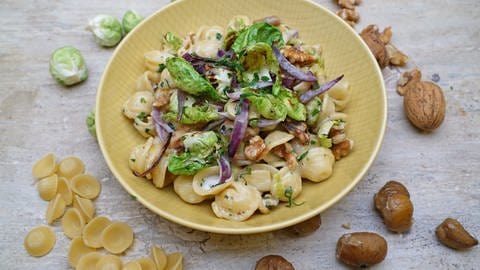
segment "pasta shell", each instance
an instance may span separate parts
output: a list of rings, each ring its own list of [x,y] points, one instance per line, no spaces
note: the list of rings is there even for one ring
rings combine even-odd
[[[293,199],[299,195],[302,190],[302,181],[299,170],[292,171],[287,167],[283,167],[276,176],[275,174],[272,183],[271,190],[271,194],[276,198],[277,198],[281,201],[289,201],[289,199],[286,195],[288,189],[291,189],[291,193],[290,198]]]
[[[155,51],[150,51],[145,53],[144,55],[145,65],[147,69],[153,72],[158,72],[160,63],[161,64],[166,64],[166,59],[174,56],[169,52],[165,51],[153,50]]]
[[[104,229],[101,235],[101,242],[103,247],[108,251],[114,254],[118,254],[123,252],[131,246],[133,242],[133,231],[129,225],[125,223],[121,222],[113,222],[108,226]]]
[[[159,188],[163,188],[171,184],[175,178],[174,177],[173,175],[168,172],[168,164],[169,156],[165,155],[161,158],[161,159],[159,163],[151,172],[154,185]]]
[[[156,72],[157,71],[153,72],[149,70],[144,72],[137,80],[136,84],[136,88],[138,92],[143,91],[153,93],[155,86],[159,81],[160,79],[160,75]]]
[[[176,252],[169,254],[167,257],[167,265],[166,270],[182,270],[183,268],[183,256],[182,254],[178,252]]]
[[[76,157],[71,156],[73,157],[68,157],[60,161],[58,165],[58,175],[70,179],[76,175],[83,173],[84,173],[85,169],[85,165],[84,165],[83,161]]]
[[[183,175],[181,175],[174,179],[174,190],[179,197],[186,202],[192,204],[196,204],[202,202],[208,197],[199,195],[193,190],[193,176]]]
[[[308,152],[306,156],[300,162],[300,169],[301,177],[309,180],[315,182],[320,182],[330,177],[333,172],[333,167],[335,162],[335,158],[330,149],[322,147],[312,147]]]
[[[72,178],[71,183],[71,187],[73,192],[84,198],[90,199],[94,199],[95,198],[99,195],[101,188],[101,186],[99,182],[94,176],[87,174],[79,174]]]
[[[260,192],[255,188],[239,182],[233,182],[232,185],[215,196],[215,201],[211,205],[213,211],[217,217],[235,221],[243,221],[250,217],[258,208],[262,202]]]
[[[78,237],[82,235],[82,231],[85,225],[85,220],[79,210],[75,208],[69,208],[65,213],[61,221],[62,227],[65,235],[72,239],[76,237]]]
[[[153,261],[154,261],[157,268],[157,270],[164,270],[167,264],[167,257],[163,249],[159,247],[155,246],[154,245],[151,249],[151,254]]]
[[[126,117],[133,119],[142,113],[149,115],[152,110],[152,104],[154,100],[153,90],[149,91],[140,91],[136,92],[124,103],[123,108],[123,112]]]
[[[140,264],[136,261],[131,261],[124,265],[123,269],[121,270],[142,270],[142,268]]]
[[[49,176],[55,172],[56,170],[56,165],[55,158],[54,154],[50,153],[43,157],[35,163],[32,169],[32,174],[35,178],[40,179]]]
[[[103,257],[104,256],[100,253],[96,252],[90,252],[80,257],[77,264],[76,270],[94,270],[97,264]]]
[[[38,257],[43,256],[49,253],[54,246],[56,242],[56,238],[54,233],[53,233],[52,229],[46,226],[39,226],[30,230],[26,236],[24,240],[24,246],[27,252],[32,256]]]
[[[95,211],[96,213],[95,207],[92,201],[88,199],[83,198],[77,195],[74,195],[73,203],[73,207],[79,210],[82,215],[87,223],[95,216]]]
[[[68,182],[67,178],[63,177],[59,177],[58,180],[58,186],[57,191],[62,197],[67,205],[71,205],[73,201],[73,195],[72,191],[70,187],[70,183]]]
[[[77,237],[72,240],[72,241],[69,248],[67,258],[68,256],[68,261],[70,265],[74,268],[76,267],[81,257],[89,253],[97,251],[96,250],[96,249],[86,246],[83,242],[82,238],[81,237]]]
[[[332,98],[335,105],[336,112],[337,111],[341,111],[345,108],[348,103],[350,99],[350,86],[348,82],[349,81],[343,80],[341,81],[340,81],[336,84],[328,91],[328,95]]]
[[[219,185],[219,179],[220,175],[219,174],[220,170],[218,166],[214,166],[212,167],[206,168],[196,173],[193,178],[193,189],[196,194],[203,196],[214,195],[219,193],[223,190],[231,185],[233,177],[229,178],[223,183]]]
[[[64,213],[66,206],[66,204],[60,194],[57,194],[55,198],[49,202],[46,213],[46,220],[48,224],[52,224],[55,220],[61,217]]]
[[[141,258],[136,260],[134,260],[140,264],[142,270],[156,270],[157,268],[154,262],[151,258],[147,257],[143,258]]]
[[[38,182],[37,189],[41,198],[46,201],[48,201],[52,200],[55,196],[57,192],[58,186],[58,177],[55,173],[51,175],[42,179]]]
[[[277,130],[270,133],[266,136],[264,140],[266,147],[267,150],[269,151],[273,148],[277,146],[281,145],[289,141],[295,137],[293,135],[286,132],[280,131]]]
[[[243,174],[241,174],[242,179],[246,181],[248,185],[252,186],[256,188],[261,192],[271,191],[270,190],[273,175],[279,172],[276,168],[270,165],[264,164],[255,164],[246,167]],[[249,171],[251,173],[244,173]]]
[[[270,152],[268,152],[263,158],[264,161],[273,167],[277,168],[280,167],[285,167],[287,164],[287,162],[283,159]]]
[[[123,266],[123,262],[121,258],[115,255],[106,255],[100,259],[96,265],[95,270],[122,270]]]
[[[83,231],[82,235],[84,243],[88,246],[95,248],[100,248],[102,247],[101,238],[102,233],[105,229],[107,226],[111,224],[111,220],[106,217],[100,216],[93,218],[83,229]]]

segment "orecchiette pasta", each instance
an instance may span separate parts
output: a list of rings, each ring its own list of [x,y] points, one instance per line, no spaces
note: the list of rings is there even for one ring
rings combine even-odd
[[[99,182],[94,176],[87,174],[79,174],[72,178],[71,183],[71,187],[73,191],[74,192],[80,196],[84,198],[90,199],[94,199],[95,198],[100,194],[101,186]]]
[[[118,254],[123,252],[130,247],[133,242],[133,231],[129,225],[125,223],[121,222],[112,222],[102,231],[101,238],[101,242],[103,247],[109,252],[114,254]]]
[[[123,112],[126,117],[133,119],[137,117],[142,119],[148,116],[152,111],[152,104],[154,100],[153,93],[148,91],[138,91],[129,98],[125,103],[123,107]]]
[[[255,187],[258,191],[263,192],[270,191],[271,183],[274,175],[280,171],[274,167],[269,165],[263,164],[253,164],[245,168],[243,173],[240,173],[240,177],[249,185]]]
[[[55,157],[54,155],[50,153],[43,157],[35,163],[32,169],[32,174],[35,178],[40,179],[48,176],[52,174],[56,171],[56,166]]]
[[[63,217],[61,222],[63,230],[65,235],[72,239],[76,237],[81,236],[84,225],[85,226],[86,222],[79,210],[75,208],[71,208],[66,211],[66,212]]]
[[[73,202],[73,207],[79,210],[80,212],[83,216],[87,223],[94,217],[96,211],[93,203],[90,199],[83,198],[77,195],[74,195]]]
[[[154,261],[150,258],[146,257],[145,258],[141,258],[136,260],[140,265],[142,270],[156,270],[157,268]]]
[[[335,105],[336,112],[337,111],[341,111],[345,108],[348,103],[350,99],[350,87],[348,82],[346,81],[340,81],[334,86],[329,90],[328,94],[332,99]]]
[[[166,269],[171,270],[182,270],[183,268],[183,256],[182,254],[178,252],[176,252],[169,254],[167,257],[167,264]]]
[[[159,73],[150,71],[146,71],[137,79],[136,86],[136,90],[140,92],[145,91],[153,93],[161,79],[161,77]]]
[[[319,182],[329,178],[333,171],[333,166],[335,162],[335,159],[330,149],[322,147],[312,147],[308,152],[304,158],[300,162],[300,168],[301,176],[306,179],[310,180],[314,182]]]
[[[218,166],[215,166],[204,169],[200,171],[194,175],[192,183],[193,189],[198,195],[204,196],[215,195],[227,188],[232,184],[232,179],[227,179],[224,183],[220,183],[220,179],[219,172],[220,170]]]
[[[140,264],[136,261],[133,261],[126,263],[122,269],[123,270],[142,270],[142,268]]]
[[[96,270],[122,270],[123,264],[122,260],[119,256],[113,255],[106,255],[101,258],[96,265]]]
[[[83,161],[76,157],[67,157],[59,162],[58,166],[58,170],[57,174],[64,177],[68,179],[70,179],[76,175],[82,173],[84,173],[85,169],[85,165],[84,165]]]
[[[52,248],[54,247],[56,240],[55,234],[53,232],[50,227],[44,226],[38,226],[29,231],[27,235],[24,240],[24,246],[27,252],[32,256],[38,257],[43,256],[49,253]]]
[[[68,251],[68,256],[67,254],[69,264],[74,268],[76,268],[79,261],[81,257],[89,253],[94,252],[97,250],[94,248],[89,247],[85,245],[81,237],[77,237],[72,240]]]
[[[167,165],[168,167],[168,156],[163,156],[160,160],[157,166],[151,171],[152,179],[153,183],[156,187],[161,188],[165,187],[169,185],[174,181],[175,177],[175,176],[168,172]]]
[[[153,50],[155,51],[150,51],[145,53],[144,56],[145,62],[145,66],[149,71],[153,72],[157,72],[159,71],[159,67],[161,64],[165,65],[166,63],[166,59],[174,56],[169,52],[165,51]]]
[[[259,207],[262,202],[260,192],[255,188],[240,182],[233,182],[232,185],[215,196],[215,200],[212,203],[212,209],[216,216],[225,219],[237,221],[243,221],[250,217]]]
[[[48,205],[46,213],[46,220],[48,224],[52,224],[55,220],[63,216],[66,206],[66,204],[64,200],[60,194],[57,194],[54,199],[51,200]]]
[[[193,204],[196,204],[201,202],[208,198],[207,196],[198,195],[195,191],[194,192],[192,181],[193,183],[193,176],[183,175],[179,175],[181,176],[176,177],[174,181],[174,190],[179,197],[186,202]]]
[[[79,258],[76,269],[79,270],[83,270],[96,269],[96,266],[99,261],[104,257],[101,253],[97,252],[91,252],[89,253],[84,255]]]
[[[154,262],[157,267],[157,269],[165,269],[165,268],[167,264],[167,257],[163,249],[161,248],[156,246],[152,246],[151,251],[151,255]]]
[[[100,248],[102,247],[101,236],[106,227],[110,225],[112,222],[107,217],[99,216],[91,220],[83,229],[83,234],[82,232],[84,242],[87,246],[95,248]]]
[[[41,198],[44,200],[49,201],[53,199],[57,193],[58,185],[58,177],[55,173],[51,175],[42,179],[38,182],[37,189]]]
[[[57,191],[62,197],[67,205],[71,205],[73,201],[73,193],[70,187],[70,184],[68,180],[64,177],[59,177],[58,180],[58,184]]]
[[[271,193],[274,197],[279,199],[281,201],[288,201],[294,199],[299,195],[302,190],[302,181],[300,173],[298,170],[292,171],[287,167],[283,167],[279,172],[279,173],[274,176],[271,187]]]

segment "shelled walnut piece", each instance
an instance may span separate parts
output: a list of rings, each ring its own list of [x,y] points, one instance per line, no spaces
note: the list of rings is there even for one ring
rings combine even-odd
[[[363,29],[360,35],[366,43],[380,66],[382,69],[388,65],[400,66],[404,66],[408,61],[408,56],[399,50],[392,44],[390,43],[392,35],[391,27],[385,28],[381,33],[376,25],[370,25]]]
[[[340,7],[347,9],[354,9],[357,5],[361,4],[362,1],[360,0],[335,0]]]
[[[443,91],[439,86],[432,82],[421,81],[421,71],[415,68],[414,70],[405,72],[402,74],[398,82],[397,91],[400,95],[404,95],[404,108],[406,116],[414,126],[423,131],[431,131],[439,127],[444,120],[446,108],[446,103]]]
[[[335,2],[342,8],[335,13],[340,17],[352,27],[354,27],[357,22],[359,21],[360,17],[358,13],[355,9],[355,6],[359,5],[361,2],[361,0],[335,0]]]

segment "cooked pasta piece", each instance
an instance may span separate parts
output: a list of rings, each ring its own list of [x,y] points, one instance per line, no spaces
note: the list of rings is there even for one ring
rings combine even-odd
[[[263,214],[268,214],[272,208],[276,207],[279,203],[279,199],[274,197],[272,194],[268,193],[262,197],[262,202],[259,207],[260,212]]]
[[[79,210],[75,208],[71,208],[67,210],[62,218],[61,222],[63,230],[65,235],[71,239],[78,237],[82,235],[82,231],[86,223],[86,222]]]
[[[219,176],[220,169],[218,166],[208,167],[198,172],[194,175],[192,184],[194,192],[199,195],[202,196],[214,195],[219,193],[229,187],[232,183],[233,178],[231,177],[223,183],[219,183],[220,179],[220,174]]]
[[[98,180],[94,176],[87,174],[81,174],[77,175],[71,179],[71,187],[73,191],[74,192],[80,196],[84,198],[90,199],[94,199],[95,198],[100,194],[101,186]]]
[[[101,242],[103,247],[108,251],[114,254],[118,254],[123,252],[131,246],[133,242],[133,231],[129,225],[125,223],[121,222],[113,222],[106,227],[103,231],[101,235]]]
[[[146,91],[138,91],[133,94],[124,104],[123,108],[123,112],[125,116],[131,119],[137,118],[143,119],[149,115],[152,111],[152,104],[154,100],[154,96],[152,92]]]
[[[65,211],[66,204],[64,200],[60,194],[57,194],[54,199],[51,200],[48,205],[46,213],[46,220],[48,224],[52,224],[55,220],[63,216],[63,215]]]
[[[106,255],[101,258],[96,265],[96,266],[95,270],[122,270],[123,265],[123,261],[122,260],[119,256],[113,255]]]
[[[211,204],[213,211],[217,217],[237,221],[242,221],[248,218],[257,210],[261,203],[261,194],[257,189],[251,186],[248,186],[240,182],[233,182],[232,185],[215,196],[215,201]]]
[[[164,69],[160,74],[160,80],[158,84],[158,88],[160,90],[156,92],[168,90],[172,89],[176,87],[176,85],[168,70],[166,69]]]
[[[153,93],[161,79],[161,77],[159,73],[150,71],[148,70],[143,73],[140,77],[138,77],[136,84],[136,88],[137,92],[146,92]]]
[[[149,117],[144,117],[143,119],[136,117],[134,119],[133,125],[137,130],[143,137],[148,138],[156,135],[156,133],[153,120],[151,116],[147,116]]]
[[[130,169],[139,175],[145,172],[146,170],[151,168],[155,163],[157,161],[160,150],[163,146],[163,143],[159,137],[149,137],[145,144],[137,145],[132,151],[130,155],[129,163]],[[166,164],[164,159],[161,167],[156,166],[155,171],[156,180],[154,179],[155,183],[160,186],[170,184],[172,180],[167,178],[163,180],[158,179],[162,177],[162,173],[166,174],[165,168]],[[146,177],[151,180],[152,174],[150,172]]]
[[[99,216],[91,220],[83,229],[82,235],[84,243],[88,246],[95,248],[100,248],[102,247],[101,236],[106,227],[110,225],[112,222],[107,217]]]
[[[96,269],[96,266],[99,261],[104,257],[101,253],[97,252],[90,252],[80,257],[77,264],[76,269],[77,270],[91,270]]]
[[[76,157],[71,156],[73,157],[69,157],[65,158],[59,162],[58,167],[58,175],[65,178],[70,179],[76,175],[79,174],[84,173],[85,169],[85,165],[84,165],[83,161]]]
[[[49,253],[54,246],[56,241],[55,235],[50,227],[44,226],[39,226],[30,230],[26,236],[24,240],[24,246],[27,252],[32,256],[36,257],[40,257],[45,255]]]
[[[72,240],[68,251],[68,256],[67,254],[69,264],[74,268],[76,268],[79,261],[81,257],[89,253],[94,252],[97,250],[94,248],[89,247],[85,245],[81,237],[77,237]]]
[[[140,264],[136,261],[131,261],[124,265],[123,269],[121,270],[142,270],[142,268]]]
[[[183,268],[183,255],[179,252],[175,252],[170,254],[167,256],[167,265],[165,269],[168,270],[182,270]]]
[[[227,25],[227,32],[232,32],[239,31],[250,25],[251,25],[251,21],[249,18],[249,17],[242,15],[237,15],[230,19]]]
[[[269,151],[275,147],[283,144],[288,142],[289,141],[295,137],[291,134],[286,132],[276,130],[270,133],[266,136],[264,140],[266,147],[266,152]]]
[[[224,31],[221,27],[217,26],[208,27],[203,25],[197,32],[195,36],[195,41],[192,47],[192,52],[197,55],[201,57],[210,58],[212,59],[219,58],[218,51],[223,48]]]
[[[153,50],[155,51],[150,51],[145,53],[144,55],[145,65],[147,69],[148,70],[152,72],[159,72],[159,66],[161,65],[165,65],[166,63],[166,59],[174,56],[169,52],[165,51]]]
[[[55,174],[50,175],[50,176],[43,178],[39,181],[37,185],[37,189],[41,198],[46,201],[49,201],[53,199],[57,193],[58,187],[58,176]]]
[[[70,184],[66,177],[59,177],[58,180],[58,186],[57,190],[58,194],[60,194],[64,200],[67,206],[72,204],[73,200],[73,193],[70,187]]]
[[[180,175],[175,178],[174,183],[174,190],[179,197],[186,202],[192,204],[197,204],[207,199],[209,197],[207,196],[203,196],[199,195],[194,191],[193,186],[193,176],[184,175]]]
[[[343,111],[350,99],[350,86],[348,82],[346,81],[340,81],[328,91],[328,95],[332,98],[333,102],[335,105],[335,110],[338,111]]]
[[[32,169],[32,174],[35,178],[39,179],[44,178],[51,175],[51,174],[55,173],[57,166],[56,168],[56,163],[54,154],[50,153],[43,157],[35,163]]]
[[[241,178],[246,181],[247,184],[256,188],[261,192],[270,191],[271,184],[273,177],[273,175],[279,172],[276,168],[270,165],[264,164],[252,164],[254,165],[247,166],[240,175],[240,179]]]
[[[168,169],[167,169],[169,157],[168,155],[164,155],[161,159],[156,167],[151,172],[153,184],[157,187],[159,188],[163,188],[171,184],[175,178],[175,176],[168,172]]]
[[[272,182],[271,189],[271,193],[274,197],[286,202],[290,201],[298,196],[302,190],[302,181],[299,170],[292,171],[287,167],[283,167],[279,172],[279,173],[274,176],[274,180]]]
[[[157,246],[152,246],[151,251],[151,256],[157,268],[157,270],[164,270],[167,264],[167,257],[163,249]]]
[[[300,162],[300,172],[302,177],[311,181],[316,182],[320,182],[330,177],[333,171],[333,166],[335,162],[335,158],[332,153],[330,149],[322,147],[312,147],[308,152],[305,157]]]
[[[285,160],[270,152],[268,152],[263,158],[263,160],[271,166],[277,168],[284,167],[288,164],[287,163]]]
[[[90,222],[95,215],[96,210],[94,205],[92,201],[88,199],[80,197],[81,196],[75,195],[74,194],[73,203],[73,207],[79,210],[82,215],[87,223]]]
[[[154,261],[150,258],[149,257],[146,257],[142,258],[135,260],[138,264],[140,264],[142,270],[157,270],[157,266],[156,266]]]

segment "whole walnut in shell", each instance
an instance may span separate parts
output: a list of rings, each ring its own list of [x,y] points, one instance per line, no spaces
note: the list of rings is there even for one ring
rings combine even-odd
[[[411,87],[409,87],[404,96],[404,108],[406,116],[414,126],[423,131],[431,131],[439,127],[442,123],[445,117],[446,103],[442,89],[437,85],[431,82],[421,81],[416,83]]]

